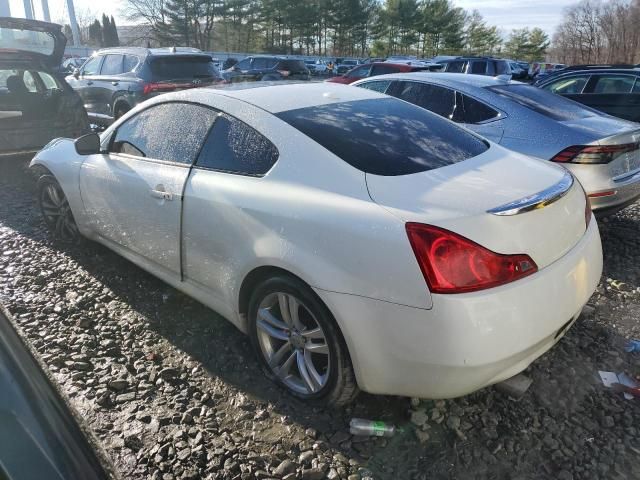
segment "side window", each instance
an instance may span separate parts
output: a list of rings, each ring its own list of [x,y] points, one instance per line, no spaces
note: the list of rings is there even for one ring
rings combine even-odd
[[[453,61],[448,63],[445,69],[445,71],[455,73],[463,73],[464,71],[465,62],[463,61]]]
[[[123,72],[127,73],[130,72],[134,71],[137,67],[139,63],[139,61],[137,57],[133,55],[125,55],[124,60]]]
[[[25,71],[23,75],[23,80],[26,87],[29,92],[33,93],[37,93],[37,86],[35,78],[33,73],[29,71]]]
[[[397,73],[399,70],[395,67],[388,66],[384,65],[374,65],[371,71],[370,76],[382,75],[386,74]]]
[[[454,112],[455,104],[455,92],[447,88],[429,84],[414,82],[398,82],[388,91],[391,95],[419,106],[450,120]]]
[[[635,84],[632,90],[632,93],[640,93],[640,77],[637,77],[635,83]]]
[[[356,78],[360,78],[368,76],[369,71],[371,67],[367,65],[362,67],[356,68],[352,71],[347,74],[347,77],[351,78],[355,77]]]
[[[236,67],[241,70],[249,70],[251,67],[251,58],[247,58],[243,60],[236,64]]]
[[[271,58],[267,59],[267,68],[271,69],[275,67],[278,63],[278,60],[274,58]]]
[[[263,58],[256,58],[253,60],[252,69],[254,69],[263,70],[267,68],[267,59]]]
[[[82,70],[82,75],[94,75],[98,73],[103,56],[97,56],[88,60],[85,64]]]
[[[590,77],[588,74],[583,76],[574,76],[570,78],[563,78],[544,86],[543,89],[558,94],[581,94]]]
[[[474,74],[479,74],[483,75],[487,73],[487,62],[485,61],[475,61],[471,62],[471,69],[469,73]]]
[[[464,111],[464,123],[471,124],[475,124],[494,119],[499,116],[499,112],[485,104],[464,94],[461,94]]]
[[[47,90],[50,90],[59,89],[60,87],[55,79],[49,74],[45,72],[38,72],[38,74],[44,85]]]
[[[147,109],[125,122],[118,128],[111,146],[110,152],[150,158],[186,164],[191,164],[195,159],[201,147],[203,142],[215,120],[217,112],[207,108],[191,104],[173,102],[157,105]]]
[[[628,75],[602,75],[596,77],[596,83],[592,93],[601,94],[618,94],[631,93],[634,86],[635,78]]]
[[[386,92],[391,82],[390,80],[380,80],[376,81],[372,81],[364,83],[357,85],[359,87],[375,91],[382,93]]]
[[[268,172],[277,160],[279,155],[275,146],[266,138],[253,128],[238,120],[222,114],[216,121],[204,145],[196,163],[197,166],[215,170],[246,175],[261,176]]]
[[[118,75],[123,73],[123,55],[106,55],[103,63],[101,69],[101,75]]]

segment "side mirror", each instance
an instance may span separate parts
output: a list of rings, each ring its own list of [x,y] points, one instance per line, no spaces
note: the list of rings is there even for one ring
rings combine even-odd
[[[101,151],[100,138],[98,134],[94,133],[91,133],[84,135],[75,140],[74,144],[76,152],[80,155],[86,155],[99,154]]]
[[[73,71],[73,76],[77,79],[79,78],[80,74],[80,70],[78,68],[74,68]]]

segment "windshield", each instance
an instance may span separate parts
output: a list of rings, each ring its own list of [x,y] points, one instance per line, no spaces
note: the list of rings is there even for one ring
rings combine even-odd
[[[176,56],[174,57],[163,57],[157,58],[151,61],[150,67],[155,80],[170,80],[184,78],[219,78],[220,74],[209,56]]]
[[[51,33],[28,30],[22,30],[4,27],[0,27],[0,50],[10,50],[25,51],[42,54],[47,56],[53,54],[55,49],[55,41],[54,37]]]
[[[425,171],[453,164],[481,154],[488,148],[486,144],[473,135],[432,113],[399,100],[389,98],[383,99],[362,100],[287,111],[277,114],[280,118],[311,138],[346,162],[363,172],[388,176],[403,175]]]
[[[532,86],[521,84],[509,84],[496,86],[484,87],[503,97],[513,101],[523,106],[536,112],[558,121],[568,121],[593,116],[597,113],[585,107],[580,104]]]

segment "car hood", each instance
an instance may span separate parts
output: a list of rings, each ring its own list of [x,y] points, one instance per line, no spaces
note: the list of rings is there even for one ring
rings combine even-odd
[[[19,60],[24,61],[25,57],[45,64],[50,67],[55,67],[61,64],[67,40],[62,31],[61,25],[40,21],[6,17],[0,17],[0,59]]]
[[[637,130],[640,129],[640,124],[618,118],[597,112],[599,114],[582,118],[565,121],[561,121],[560,123],[595,140],[621,133],[627,131]]]

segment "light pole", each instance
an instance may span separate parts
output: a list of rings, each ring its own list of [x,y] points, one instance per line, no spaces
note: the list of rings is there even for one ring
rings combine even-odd
[[[50,13],[48,5],[48,0],[41,0],[41,4],[43,13],[43,17],[44,21],[49,22],[51,21],[50,17]]]
[[[31,0],[23,0],[24,9],[25,13],[25,18],[28,19],[34,19],[34,12],[33,5]]]
[[[78,47],[81,43],[81,39],[79,30],[76,18],[73,0],[67,0],[67,6],[72,33],[73,39],[73,44]]]
[[[0,16],[5,17],[10,17],[11,15],[10,9],[9,0],[0,0]]]

